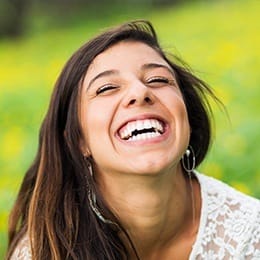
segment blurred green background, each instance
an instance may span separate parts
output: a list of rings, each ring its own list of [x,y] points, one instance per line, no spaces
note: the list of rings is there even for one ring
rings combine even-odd
[[[87,40],[105,28],[126,21],[136,19],[147,19],[151,21],[158,32],[162,45],[166,51],[174,52],[186,61],[200,77],[209,83],[226,106],[230,118],[214,104],[215,124],[214,142],[209,155],[199,170],[207,174],[219,178],[245,193],[260,198],[260,169],[258,165],[260,157],[259,143],[260,139],[260,87],[260,24],[259,20],[260,4],[259,0],[199,1],[118,1],[111,1],[109,5],[103,0],[91,4],[86,1],[57,1],[47,1],[43,4],[38,1],[24,1],[25,7],[16,10],[5,1],[0,1],[0,13],[6,17],[1,19],[0,39],[0,183],[0,259],[3,259],[7,241],[7,219],[25,171],[31,163],[37,148],[38,131],[46,110],[53,85],[63,65],[73,52]],[[8,23],[11,15],[17,18],[14,28],[2,26]]]

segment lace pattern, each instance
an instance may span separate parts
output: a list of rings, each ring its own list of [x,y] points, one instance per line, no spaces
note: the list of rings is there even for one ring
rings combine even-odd
[[[194,245],[189,260],[260,260],[260,201],[239,192],[219,181],[201,174],[195,173],[200,183],[201,189],[202,206],[201,213],[200,225],[196,241]],[[28,236],[24,237],[20,242],[12,255],[11,260],[28,260],[32,259]]]
[[[11,257],[10,260],[28,260],[32,259],[31,251],[30,248],[29,244],[29,240],[28,236],[24,236],[18,244]]]
[[[198,260],[205,259],[213,260],[218,259],[229,260],[233,259],[234,260],[255,260],[260,259],[260,201],[237,191],[225,184],[212,178],[196,173],[201,187],[202,204],[201,221],[197,240],[194,245],[190,259],[194,259]]]

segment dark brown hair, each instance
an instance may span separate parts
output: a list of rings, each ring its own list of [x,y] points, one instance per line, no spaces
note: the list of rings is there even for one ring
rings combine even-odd
[[[130,239],[123,239],[119,233],[127,235],[120,223],[112,213],[106,204],[99,190],[88,169],[88,165],[92,161],[84,159],[80,146],[80,142],[83,138],[82,132],[79,120],[79,104],[82,82],[90,64],[96,56],[111,46],[121,41],[128,40],[142,42],[150,46],[160,54],[173,68],[187,108],[190,126],[192,130],[191,134],[190,143],[196,155],[196,167],[202,162],[208,150],[211,137],[210,122],[208,112],[207,94],[214,96],[208,86],[177,61],[171,60],[162,50],[158,42],[155,31],[150,23],[146,21],[138,21],[128,23],[104,32],[88,42],[73,54],[64,67],[56,83],[46,116],[41,126],[38,151],[35,159],[25,176],[16,201],[10,216],[9,227],[9,257],[19,241],[25,234],[29,235],[34,259],[129,259],[129,250],[131,243]],[[91,209],[88,199],[88,188],[96,193],[98,207],[104,216],[118,224],[119,229],[116,225],[106,224],[99,220]]]

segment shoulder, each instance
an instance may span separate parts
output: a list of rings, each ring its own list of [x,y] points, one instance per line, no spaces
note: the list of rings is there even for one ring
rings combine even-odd
[[[244,194],[222,182],[213,178],[197,173],[197,176],[200,183],[203,204],[202,213],[204,219],[203,242],[207,247],[212,249],[211,253],[214,251],[221,260],[223,256],[229,256],[231,259],[243,256],[243,259],[260,259],[260,201],[257,199]],[[216,247],[219,249],[216,252]]]
[[[223,182],[212,177],[207,176],[199,173],[196,174],[200,183],[202,195],[205,195],[204,199],[207,199],[208,203],[209,203],[213,206],[214,205],[216,209],[221,209],[224,205],[227,211],[228,208],[233,212],[237,212],[250,213],[250,217],[257,217],[260,211],[260,200],[247,195],[237,190]]]
[[[11,260],[28,260],[32,259],[30,244],[29,238],[26,234],[18,243],[10,259]]]
[[[196,172],[196,175],[202,188],[204,192],[206,192],[210,195],[216,195],[225,197],[230,199],[234,198],[232,199],[238,198],[243,200],[241,201],[249,201],[253,203],[254,204],[259,204],[260,200],[257,199],[243,193],[237,190],[225,183],[212,177]]]

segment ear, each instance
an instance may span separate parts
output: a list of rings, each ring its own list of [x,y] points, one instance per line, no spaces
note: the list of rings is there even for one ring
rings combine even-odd
[[[82,139],[80,141],[80,150],[81,150],[84,157],[88,157],[91,156],[91,153],[89,148],[85,141]]]
[[[89,149],[88,148],[83,151],[83,156],[86,157],[90,157],[91,155],[91,153]]]

